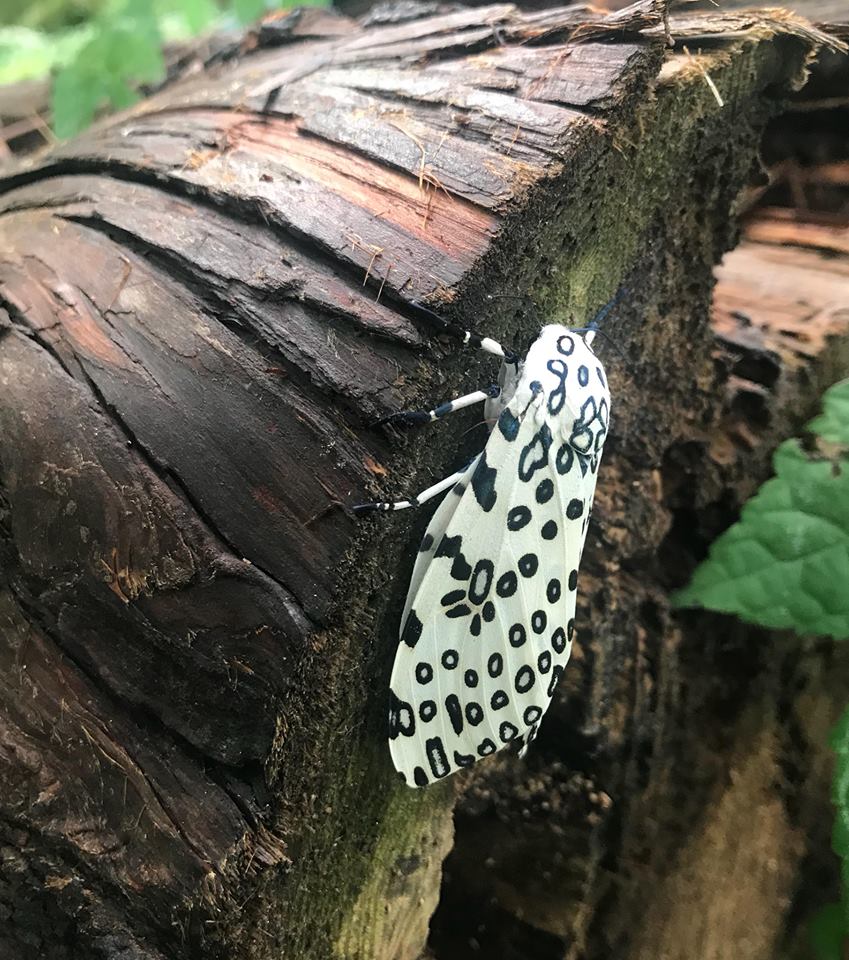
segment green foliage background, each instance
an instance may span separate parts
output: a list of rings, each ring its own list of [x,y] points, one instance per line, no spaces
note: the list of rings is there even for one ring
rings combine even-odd
[[[827,391],[823,398],[823,413],[807,425],[808,440],[786,440],[774,455],[775,474],[744,507],[741,519],[713,543],[708,560],[697,569],[691,583],[673,599],[680,606],[698,606],[735,614],[748,621],[779,629],[792,629],[801,634],[827,635],[839,639],[849,638],[849,381],[843,381]]]
[[[249,23],[268,10],[282,5],[269,0],[89,0],[5,0],[0,15],[0,85],[54,74],[51,99],[54,132],[60,137],[70,137],[86,127],[101,107],[124,108],[139,99],[139,85],[159,83],[166,76],[162,49],[166,42],[183,40],[202,33]],[[299,0],[299,6],[324,5],[325,0]]]
[[[697,568],[690,584],[672,598],[678,606],[697,606],[737,615],[746,620],[773,628],[792,629],[801,634],[822,634],[840,640],[849,639],[849,379],[832,387],[823,397],[823,412],[806,426],[806,438],[785,441],[774,454],[775,474],[745,506],[740,519],[713,543],[707,560]],[[817,960],[844,960],[849,939],[849,711],[847,707],[831,735],[830,745],[836,757],[831,796],[835,811],[832,846],[841,861],[841,903],[824,906],[811,923],[811,941]]]

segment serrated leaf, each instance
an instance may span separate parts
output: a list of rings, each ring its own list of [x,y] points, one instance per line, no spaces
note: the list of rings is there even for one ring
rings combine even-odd
[[[51,92],[51,107],[55,134],[61,138],[69,137],[88,126],[94,116],[96,110],[103,98],[102,86],[90,72],[79,69],[73,64],[59,71],[54,80]]]
[[[156,20],[149,4],[140,0],[119,0],[90,24],[90,37],[73,58],[55,77],[51,97],[54,127],[57,136],[66,137],[76,134],[90,123],[99,107],[107,101],[119,109],[128,106],[138,99],[136,85],[146,82],[156,82],[164,77],[164,62],[161,49],[161,40]]]
[[[830,388],[823,396],[823,412],[808,424],[808,429],[832,443],[849,446],[849,379]]]
[[[707,560],[697,569],[690,584],[672,598],[676,607],[699,606],[733,614],[768,627],[842,638],[849,637],[849,456],[824,457],[806,453],[798,441],[787,441],[778,448],[774,457],[775,477],[767,482],[744,507],[740,520],[714,542]],[[844,429],[838,423],[848,384],[843,383],[829,391],[824,399],[826,426],[834,438]]]

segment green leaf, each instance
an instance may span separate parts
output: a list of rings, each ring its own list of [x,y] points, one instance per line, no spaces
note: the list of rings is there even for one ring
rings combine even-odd
[[[827,391],[823,398],[823,412],[808,424],[808,429],[829,442],[849,446],[849,381],[843,381]]]
[[[819,910],[810,923],[810,938],[816,960],[843,960],[843,947],[847,933],[845,922],[843,906],[839,904],[829,904]]]
[[[102,86],[94,75],[70,66],[60,71],[55,78],[51,93],[51,108],[55,133],[59,137],[69,137],[88,126],[94,116],[96,110],[103,98]]]
[[[823,634],[838,638],[849,638],[849,456],[839,450],[831,457],[806,452],[797,440],[783,442],[774,456],[775,474],[744,507],[740,520],[713,543],[707,560],[698,567],[690,584],[672,598],[676,607],[697,606],[739,615],[745,620],[780,629],[792,629],[805,634]],[[849,431],[849,424],[841,421],[844,404],[849,403],[849,380],[832,388],[824,397],[824,413],[809,426],[822,425],[832,443]]]
[[[107,102],[117,108],[127,107],[138,99],[137,86],[142,83],[158,82],[165,74],[158,25],[150,4],[141,0],[116,0],[97,18],[91,22],[89,39],[55,77],[51,98],[55,132],[61,137],[72,136],[89,124],[100,107]]]
[[[849,707],[844,712],[831,732],[829,736],[829,746],[833,752],[839,755],[845,755],[849,754]]]

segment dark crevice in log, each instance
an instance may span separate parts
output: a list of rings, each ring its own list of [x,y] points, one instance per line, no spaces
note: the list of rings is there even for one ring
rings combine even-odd
[[[139,252],[154,250],[181,269],[180,278],[190,282],[201,276],[224,297],[232,284],[242,283],[261,304],[282,294],[286,304],[306,304],[335,320],[346,319],[353,328],[388,343],[419,347],[422,342],[412,325],[400,323],[396,312],[372,300],[371,293],[358,276],[343,276],[345,264],[332,257],[319,257],[288,243],[267,223],[248,224],[208,204],[198,204],[198,214],[206,217],[205,226],[221,244],[238,240],[258,244],[264,263],[274,258],[287,265],[283,276],[272,286],[254,286],[237,273],[240,263],[226,272],[226,261],[213,257],[208,268],[194,261],[177,246],[177,237],[154,232],[150,224],[139,223],[137,203],[146,199],[123,195],[139,185],[133,180],[112,181],[122,185],[116,196],[108,190],[109,180],[80,175],[45,180],[17,190],[6,202],[2,213],[19,213],[27,211],[58,210],[65,219],[98,229],[109,237],[112,229],[121,242],[135,243]],[[328,279],[341,281],[336,301],[327,294],[320,300],[316,282]],[[337,301],[347,296],[353,306],[346,311]],[[151,202],[160,193],[145,185]],[[51,188],[59,193],[58,198],[50,195]]]
[[[217,195],[167,175],[148,174],[138,168],[110,161],[104,164],[94,161],[62,160],[30,176],[17,175],[0,182],[0,197],[22,186],[38,186],[43,179],[91,175],[151,187],[236,217],[239,222],[263,227],[299,255],[309,259],[315,266],[346,278],[352,296],[361,294],[365,285],[361,267],[287,224],[264,215],[262,205],[227,196],[221,201]],[[110,222],[103,222],[96,216],[62,214],[64,219],[98,231],[155,263],[164,264],[175,279],[215,307],[216,320],[243,337],[244,329],[227,321],[223,298],[215,295],[211,287],[200,280],[204,273],[177,255],[175,251],[159,247]],[[322,322],[335,324],[342,320],[372,337],[409,348],[412,344],[409,339],[365,323],[354,314],[307,297],[292,297],[291,302],[307,304],[321,311]],[[381,302],[413,324],[422,325],[421,317],[389,282],[385,285],[376,277],[370,281],[370,287]],[[54,209],[59,212],[73,202],[66,198],[39,197],[31,200],[0,205],[0,219],[4,214],[33,210]],[[285,360],[268,341],[268,335],[259,333],[250,343],[251,348],[268,351],[275,361]],[[287,368],[302,388],[310,383],[291,362],[286,361]],[[424,325],[423,338],[427,339],[437,331]],[[336,400],[344,404],[347,398],[340,390]],[[408,172],[398,168],[401,173],[412,180]],[[162,259],[150,255],[155,251]]]
[[[239,558],[239,553],[223,531],[218,529],[213,519],[197,500],[180,477],[168,466],[159,462],[151,451],[146,448],[123,418],[113,404],[109,403],[101,389],[82,367],[86,384],[102,410],[126,439],[127,443],[140,454],[147,466],[190,506],[206,529],[223,545],[232,557]],[[276,587],[280,588],[289,599],[291,603],[296,605],[298,614],[309,620],[296,595],[287,585],[257,563],[252,563],[255,568]],[[36,334],[33,339],[46,349],[46,344]],[[105,320],[109,322],[107,317],[103,315]]]
[[[229,554],[236,560],[241,559],[242,553],[230,543],[226,535],[217,526],[209,513],[192,493],[183,479],[174,469],[159,460],[154,453],[141,442],[137,434],[109,401],[89,371],[85,369],[85,364],[78,361],[78,373],[69,371],[63,357],[58,352],[38,331],[30,331],[29,336],[53,357],[69,375],[78,380],[82,377],[89,390],[96,398],[104,412],[122,432],[128,444],[139,452],[153,472],[168,482],[193,509],[207,529],[212,532],[218,541],[225,545]],[[253,566],[272,583],[284,591],[290,603],[297,604],[297,616],[306,616],[303,606],[297,601],[297,592],[290,590],[282,580],[264,567],[260,562],[254,561]],[[24,326],[28,326],[25,318],[11,302],[8,307]],[[113,326],[108,316],[102,312],[89,300],[91,306],[108,325]],[[141,363],[138,359],[128,355],[134,363]]]
[[[157,267],[192,293],[209,308],[209,315],[239,338],[250,349],[256,351],[293,383],[304,397],[317,406],[329,393],[337,404],[333,415],[339,415],[351,426],[362,427],[364,418],[362,403],[353,399],[343,386],[327,378],[319,380],[283,350],[287,345],[261,326],[255,311],[249,310],[244,301],[249,298],[261,307],[266,298],[262,291],[234,279],[221,286],[219,277],[204,273],[189,261],[162,247],[156,247],[126,230],[95,217],[72,214],[58,214],[65,220],[102,233],[121,246]],[[317,302],[300,296],[279,298],[297,308],[311,307],[330,337],[334,333],[349,333],[353,317],[341,311],[334,315]],[[375,419],[383,410],[376,407],[367,412]],[[397,339],[387,332],[384,337],[389,343],[397,344]],[[361,331],[379,339],[381,334],[369,329]],[[100,314],[107,323],[109,310]],[[250,293],[250,298],[240,296],[241,290]]]
[[[37,183],[46,177],[57,177],[69,175],[91,175],[154,187],[175,196],[188,198],[197,203],[227,212],[248,223],[262,225],[283,235],[286,242],[299,252],[319,262],[323,262],[337,270],[346,269],[354,286],[358,265],[335,258],[334,251],[276,217],[270,217],[265,214],[261,203],[256,204],[221,192],[210,191],[166,174],[148,173],[138,167],[112,160],[106,161],[73,159],[55,161],[37,171],[11,175],[0,182],[0,197],[18,187]],[[31,207],[38,210],[40,203]]]
[[[149,730],[174,743],[190,761],[212,778],[240,812],[248,826],[255,827],[261,818],[257,806],[246,803],[244,796],[233,790],[229,782],[231,778],[245,783],[262,782],[262,768],[260,764],[228,765],[204,753],[144,704],[134,703],[119,695],[98,671],[97,666],[67,646],[52,616],[36,598],[35,593],[41,590],[41,584],[26,585],[33,577],[24,574],[22,564],[11,556],[12,540],[1,528],[0,546],[3,550],[4,569],[13,573],[6,577],[7,585],[22,611],[34,625],[115,709],[116,713],[124,715],[141,730]],[[124,742],[122,746],[184,841],[202,860],[206,857],[186,833],[178,817],[170,811],[168,798],[145,773],[143,765],[134,757],[130,746]],[[71,596],[77,586],[72,583],[65,586],[65,591]],[[8,501],[0,487],[0,506]],[[0,513],[1,520],[7,510]]]
[[[164,464],[159,463],[156,458],[139,440],[114,406],[108,402],[95,382],[81,366],[80,373],[86,386],[97,403],[99,408],[124,437],[128,445],[134,449],[150,469],[190,506],[210,533],[222,544],[233,558],[239,559],[239,552],[228,540],[225,534],[216,528],[214,521],[207,515],[202,505],[197,502],[178,475]],[[80,378],[69,369],[55,347],[27,325],[24,316],[19,316],[18,320],[20,331],[46,352],[63,370],[66,374],[79,382]],[[285,584],[257,564],[252,565],[271,583],[282,590],[290,602],[296,605],[299,615],[306,616],[295,595]],[[5,306],[11,316],[17,313],[16,307],[10,303]]]
[[[27,861],[27,870],[36,875],[35,887],[48,891],[51,879],[61,881],[63,877],[72,878],[75,885],[82,886],[86,897],[96,897],[97,902],[122,904],[122,921],[149,930],[147,915],[154,904],[140,900],[136,903],[127,901],[125,890],[99,866],[97,860],[81,859],[74,843],[76,836],[72,831],[60,836],[51,822],[40,823],[38,816],[9,816],[4,812],[0,824],[6,824],[6,833],[24,831],[28,838],[25,847],[36,849],[38,853]],[[189,851],[210,869],[208,858],[194,843],[173,811],[166,797],[133,756],[129,743],[124,739],[116,748],[120,757],[129,759],[133,769],[143,780],[172,829]],[[13,588],[13,594],[21,611],[44,637],[54,644],[66,661],[106,697],[104,703],[115,702],[116,698],[97,678],[64,649],[36,608],[27,601],[20,590]],[[113,765],[123,772],[125,767],[91,740],[91,733],[96,729],[104,734],[107,742],[113,742],[105,721],[96,714],[89,714],[86,719],[94,729],[86,733],[98,764]],[[119,839],[112,848],[98,844],[97,857],[107,859],[122,849],[127,841]],[[96,837],[97,830],[81,816],[79,831]],[[55,946],[53,929],[44,930],[48,943]],[[179,911],[183,905],[173,902],[167,905],[167,912]],[[166,948],[166,937],[157,937],[154,929],[153,941]],[[8,874],[0,873],[0,898]],[[84,903],[77,904],[77,916],[85,917]],[[127,703],[117,704],[121,715],[126,715]],[[139,734],[146,729],[143,724],[138,727]],[[68,916],[74,916],[75,911],[68,911]],[[167,922],[167,915],[161,919]]]

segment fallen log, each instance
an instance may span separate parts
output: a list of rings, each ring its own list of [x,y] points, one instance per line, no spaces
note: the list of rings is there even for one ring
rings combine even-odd
[[[689,452],[710,449],[730,371],[717,357],[707,321],[714,263],[738,238],[733,206],[751,171],[762,127],[827,36],[792,16],[695,14],[667,24],[650,3],[602,18],[579,6],[525,14],[506,4],[421,18],[376,14],[361,23],[325,13],[302,13],[271,24],[191,76],[69,142],[23,161],[0,180],[0,659],[0,913],[0,956],[41,957],[173,957],[414,958],[424,951],[459,789],[465,790],[458,840],[491,874],[493,857],[504,857],[496,909],[538,948],[501,938],[501,957],[605,952],[614,895],[616,948],[640,941],[634,918],[646,913],[644,877],[657,870],[710,795],[695,789],[683,805],[674,779],[698,747],[722,770],[728,755],[704,734],[715,686],[667,613],[668,565],[711,497],[674,511]],[[532,295],[542,316],[583,322],[618,290],[625,291],[606,328],[616,419],[588,542],[574,661],[528,760],[505,756],[455,780],[415,793],[394,780],[385,743],[386,683],[421,516],[355,522],[349,505],[373,495],[405,495],[455,468],[486,436],[471,417],[408,437],[369,426],[377,418],[492,380],[491,364],[432,334],[410,302],[418,300],[510,342],[523,343],[540,321],[512,297]],[[765,438],[722,486],[742,496],[767,469],[770,440],[791,432],[838,369],[812,360],[816,375],[787,377]],[[439,921],[433,947],[446,959],[469,947],[462,924]],[[443,919],[458,903],[456,883],[443,899]]]

